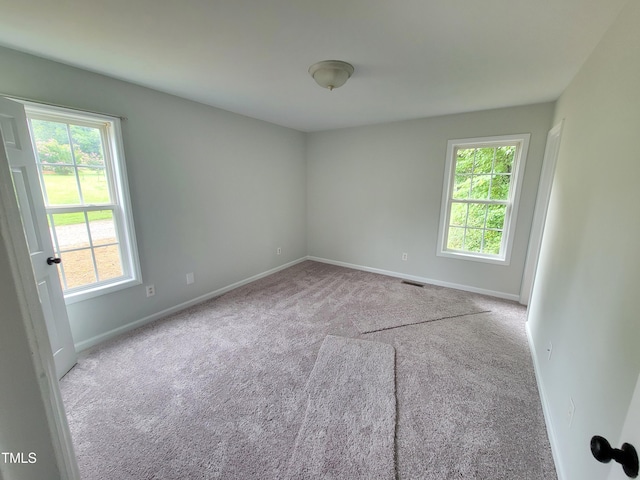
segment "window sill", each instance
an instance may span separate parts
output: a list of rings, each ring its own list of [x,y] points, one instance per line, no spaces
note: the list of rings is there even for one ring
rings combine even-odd
[[[107,294],[142,284],[141,280],[134,278],[126,278],[115,282],[111,282],[93,285],[92,287],[83,289],[79,291],[72,291],[64,295],[65,304],[68,305],[76,303]]]
[[[474,254],[469,252],[449,251],[439,251],[436,256],[443,257],[452,258],[460,260],[474,261],[478,262],[494,264],[505,266],[508,266],[510,263],[510,259],[497,256],[487,256],[478,254]]]

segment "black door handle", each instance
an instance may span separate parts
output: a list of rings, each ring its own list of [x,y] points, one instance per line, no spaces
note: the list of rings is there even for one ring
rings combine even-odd
[[[48,265],[59,264],[61,263],[61,259],[60,258],[52,257],[48,257],[47,259],[47,263]]]
[[[600,436],[594,436],[591,440],[590,445],[592,454],[599,462],[606,463],[610,462],[612,459],[621,465],[626,475],[631,478],[637,478],[639,471],[639,465],[638,456],[635,448],[630,443],[624,443],[620,449],[612,448],[608,440]]]

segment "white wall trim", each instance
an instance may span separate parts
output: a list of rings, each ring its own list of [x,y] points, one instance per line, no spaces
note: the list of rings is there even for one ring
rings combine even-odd
[[[298,259],[234,283],[211,292],[197,297],[193,299],[163,310],[156,313],[101,334],[75,344],[76,351],[80,352],[115,337],[134,329],[195,305],[219,296],[230,291],[300,263],[306,260],[306,256]]]
[[[541,377],[539,373],[540,369],[538,358],[535,352],[537,351],[530,328],[530,323],[526,322],[526,329],[530,352],[532,357],[536,381],[540,397],[544,417],[553,458],[556,469],[558,480],[566,480],[562,466],[559,446],[551,418],[550,409],[544,387],[541,381]]]
[[[548,132],[542,168],[539,181],[534,213],[532,223],[526,260],[521,284],[520,301],[523,305],[528,305],[531,297],[543,237],[544,229],[553,183],[559,151],[564,120],[562,120]]]
[[[435,285],[481,294],[515,301],[519,301],[518,295],[501,292],[448,282],[417,276],[359,265],[312,256],[308,256],[307,259],[310,260],[363,271],[385,275],[393,277],[405,279],[423,283]]]

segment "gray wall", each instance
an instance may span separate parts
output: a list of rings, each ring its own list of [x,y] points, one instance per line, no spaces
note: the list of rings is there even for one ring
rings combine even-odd
[[[515,297],[519,294],[547,132],[551,126],[554,105],[544,104],[430,118],[309,134],[307,151],[308,177],[308,253],[312,256],[486,290]],[[436,250],[447,143],[449,139],[499,135],[531,132],[531,138],[516,229],[516,235],[510,266],[495,265],[436,256]],[[408,261],[401,261],[402,252],[408,253]]]
[[[82,342],[124,325],[300,258],[306,255],[306,182],[305,137],[303,133],[245,117],[32,56],[0,48],[0,93],[124,116],[128,118],[122,125],[127,167],[143,280],[156,286],[156,297],[146,298],[143,285],[71,305],[68,310],[75,343]],[[195,284],[186,286],[185,274],[195,272]],[[282,247],[282,255],[276,256],[276,247]]]
[[[638,318],[638,288],[640,284],[640,226],[638,177],[640,173],[640,150],[637,145],[640,125],[640,3],[630,2],[556,104],[555,121],[565,120],[563,133],[537,275],[530,305],[529,323],[540,380],[547,404],[559,466],[565,479],[604,480],[610,467],[596,462],[589,452],[589,439],[596,434],[603,435],[618,447],[620,432],[640,369],[640,322]],[[566,416],[570,396],[575,402],[575,414],[570,427]],[[547,359],[546,347],[550,341],[553,345],[551,360]]]

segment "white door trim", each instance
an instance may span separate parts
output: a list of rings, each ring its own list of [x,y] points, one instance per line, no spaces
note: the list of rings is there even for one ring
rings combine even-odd
[[[49,339],[35,281],[29,253],[24,234],[22,222],[15,195],[10,168],[4,145],[4,141],[0,131],[0,235],[6,245],[9,256],[8,260],[18,296],[17,300],[20,306],[22,321],[30,346],[31,354],[39,386],[58,467],[63,479],[81,480],[59,387]]]
[[[538,189],[527,254],[525,266],[521,285],[520,298],[519,302],[524,305],[528,305],[533,287],[542,241],[547,213],[555,172],[562,132],[564,120],[562,120],[548,132],[547,139]]]

